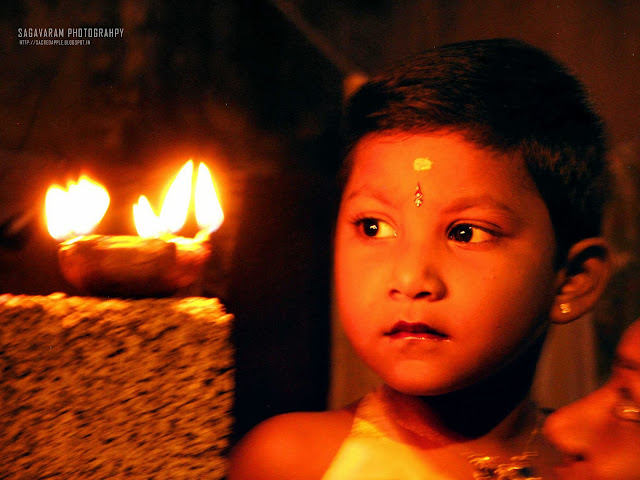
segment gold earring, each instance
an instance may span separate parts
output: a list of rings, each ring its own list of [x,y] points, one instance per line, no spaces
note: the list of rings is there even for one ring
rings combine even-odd
[[[571,307],[569,303],[561,303],[559,306],[561,313],[564,314],[570,313],[572,311]]]

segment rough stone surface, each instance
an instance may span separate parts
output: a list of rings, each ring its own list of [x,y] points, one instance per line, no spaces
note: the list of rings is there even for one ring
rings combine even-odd
[[[141,478],[172,479],[201,478],[224,478],[227,464],[226,457],[233,420],[231,414],[234,387],[233,350],[229,340],[233,318],[217,299],[200,297],[132,300],[88,298],[55,294],[47,296],[0,295],[0,479],[58,478],[63,479]]]

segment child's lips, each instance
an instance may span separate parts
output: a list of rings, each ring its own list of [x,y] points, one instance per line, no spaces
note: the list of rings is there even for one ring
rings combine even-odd
[[[427,324],[420,322],[409,322],[402,320],[395,323],[393,326],[385,335],[393,339],[414,340],[444,340],[449,339],[449,335],[435,329]]]

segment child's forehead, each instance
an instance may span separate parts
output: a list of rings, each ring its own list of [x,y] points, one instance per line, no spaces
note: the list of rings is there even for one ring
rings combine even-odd
[[[473,163],[475,176],[481,178],[487,175],[513,176],[515,181],[529,185],[531,177],[521,156],[499,152],[470,141],[460,132],[439,131],[431,133],[390,132],[373,133],[362,138],[355,146],[351,154],[351,163],[350,176],[361,176],[386,178],[411,174],[418,178],[440,170],[443,163],[461,170],[469,170],[469,165]]]
[[[416,158],[433,160],[454,157],[461,161],[468,157],[502,158],[507,156],[476,144],[466,139],[462,133],[441,131],[430,133],[391,132],[370,133],[357,143],[351,155],[360,161],[385,160],[396,162],[406,160],[406,166],[420,170],[430,169],[428,162],[419,163],[415,162]]]
[[[374,198],[399,209],[422,207],[420,211],[425,210],[423,204],[428,206],[431,212],[447,213],[476,207],[488,209],[490,205],[511,205],[516,217],[525,216],[533,208],[547,209],[533,179],[526,168],[523,159],[483,148],[467,140],[461,134],[415,134],[400,133],[372,135],[363,139],[352,153],[352,168],[343,194],[343,201]]]

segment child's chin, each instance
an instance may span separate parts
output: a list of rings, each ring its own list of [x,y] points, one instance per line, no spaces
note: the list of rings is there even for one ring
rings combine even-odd
[[[427,384],[423,381],[415,379],[393,379],[392,381],[386,382],[388,386],[401,393],[414,396],[437,396],[446,394],[456,390],[456,386],[447,384],[443,385]]]

